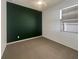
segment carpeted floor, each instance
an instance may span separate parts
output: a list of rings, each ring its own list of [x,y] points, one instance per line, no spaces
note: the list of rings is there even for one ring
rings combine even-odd
[[[78,52],[72,49],[67,47],[55,42],[45,38],[41,37],[39,38],[38,38],[26,41],[13,44],[7,46],[7,47],[2,58],[3,59],[78,59],[77,56],[78,54],[76,53]]]

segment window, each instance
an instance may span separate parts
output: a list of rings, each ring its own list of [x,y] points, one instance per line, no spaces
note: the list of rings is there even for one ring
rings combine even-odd
[[[60,10],[60,14],[61,24],[61,30],[64,32],[70,32],[77,33],[78,31],[78,5],[73,5],[75,6],[71,6]]]

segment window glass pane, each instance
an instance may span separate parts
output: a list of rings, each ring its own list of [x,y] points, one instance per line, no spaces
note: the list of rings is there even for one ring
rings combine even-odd
[[[76,23],[64,23],[64,31],[71,32],[78,32],[78,24]]]

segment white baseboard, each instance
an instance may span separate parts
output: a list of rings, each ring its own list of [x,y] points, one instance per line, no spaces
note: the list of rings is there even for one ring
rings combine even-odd
[[[8,43],[6,44],[8,45],[16,43],[25,41],[37,38],[38,38],[43,36],[38,36],[34,37],[26,39],[21,40]]]
[[[72,47],[65,44],[61,42],[55,41],[57,40],[52,40],[52,39],[48,37],[43,35],[43,37],[55,42],[62,45],[72,49],[78,51],[77,49],[73,48]]]
[[[6,47],[6,46],[5,44],[4,48],[3,50],[1,46],[1,59],[5,51]]]

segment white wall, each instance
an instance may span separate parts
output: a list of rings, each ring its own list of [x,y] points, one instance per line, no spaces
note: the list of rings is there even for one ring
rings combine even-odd
[[[2,56],[6,46],[6,0],[2,0],[1,3],[1,56]]]
[[[77,46],[78,44],[77,33],[72,33],[64,32],[60,32],[60,18],[59,20],[60,16],[60,9],[71,6],[77,4],[77,0],[64,0],[64,1],[60,3],[53,7],[51,7],[48,9],[44,11],[43,12],[42,18],[43,20],[43,36],[57,42],[69,47],[73,48],[73,49],[77,50],[78,47]],[[53,2],[53,1],[52,0],[52,2]]]

